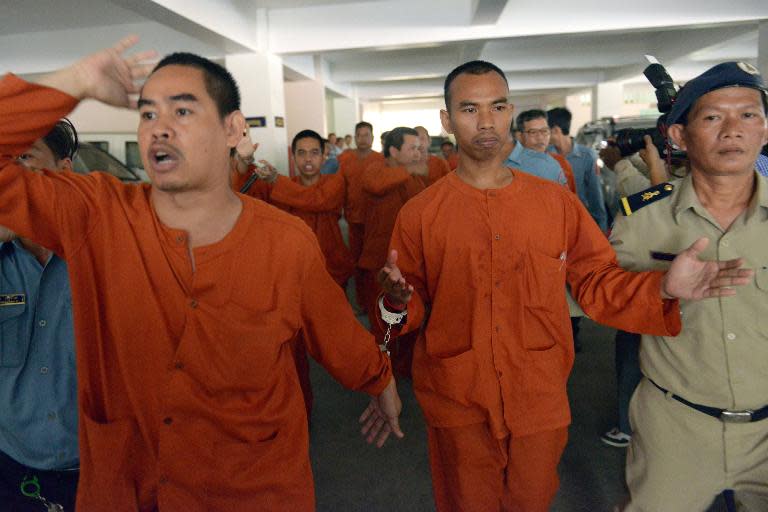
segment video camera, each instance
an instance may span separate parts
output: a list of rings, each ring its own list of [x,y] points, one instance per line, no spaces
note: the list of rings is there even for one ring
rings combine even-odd
[[[655,128],[639,129],[628,128],[617,131],[614,135],[615,140],[614,144],[619,150],[623,158],[645,148],[644,136],[649,135],[662,158],[672,157],[677,158],[684,156],[684,152],[672,148],[667,141],[667,131],[666,118],[674,103],[678,92],[672,79],[664,67],[653,58],[653,62],[642,72],[654,88],[657,101],[657,108],[662,115],[658,118]]]

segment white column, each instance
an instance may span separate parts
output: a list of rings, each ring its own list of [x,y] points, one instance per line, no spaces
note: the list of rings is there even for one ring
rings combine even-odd
[[[574,136],[584,124],[594,119],[593,114],[594,94],[588,89],[578,91],[573,94],[566,96],[565,101],[565,106],[572,114],[570,134]]]
[[[360,109],[358,101],[354,99],[342,97],[337,97],[332,100],[334,114],[333,115],[334,124],[332,129],[338,136],[342,137],[348,134],[354,135],[354,127],[360,120]]]
[[[758,51],[757,66],[764,80],[768,80],[768,21],[761,21],[759,24]]]
[[[624,100],[623,95],[623,84],[619,82],[602,82],[593,87],[592,94],[592,111],[593,119],[616,116],[620,115],[622,110]]]
[[[285,82],[286,127],[287,131],[287,140],[289,144],[297,133],[306,129],[311,129],[326,137],[326,109],[325,88],[322,82],[318,80],[300,80],[302,81]]]
[[[266,159],[278,168],[281,173],[288,174],[288,142],[286,126],[276,127],[276,117],[286,119],[283,67],[282,60],[275,55],[263,53],[251,53],[225,56],[225,65],[235,78],[239,86],[242,100],[241,110],[246,117],[265,117],[266,127],[251,128],[251,138],[260,145],[256,155],[257,159]]]

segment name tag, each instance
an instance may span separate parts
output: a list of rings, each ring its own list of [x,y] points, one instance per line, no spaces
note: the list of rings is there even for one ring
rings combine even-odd
[[[6,306],[21,305],[26,304],[26,294],[2,294],[0,297],[0,307]]]

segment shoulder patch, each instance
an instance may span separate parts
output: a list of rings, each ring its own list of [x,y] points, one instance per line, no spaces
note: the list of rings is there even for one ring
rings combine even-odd
[[[658,185],[647,189],[641,192],[621,198],[621,203],[622,211],[626,217],[640,209],[661,199],[668,197],[674,189],[674,185],[667,183],[662,183]]]

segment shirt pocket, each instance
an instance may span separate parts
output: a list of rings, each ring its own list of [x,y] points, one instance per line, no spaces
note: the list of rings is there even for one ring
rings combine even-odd
[[[529,307],[542,309],[553,312],[561,311],[565,303],[565,256],[556,258],[536,251],[529,250],[526,257],[525,274],[524,303]]]
[[[24,313],[26,310],[26,304],[15,304],[11,305],[0,306],[0,367],[19,367],[23,365],[26,359],[30,342],[30,338],[25,331],[26,329],[26,317]]]
[[[528,251],[527,256],[527,261],[525,269],[524,297],[523,302],[525,306],[522,319],[523,329],[523,347],[527,350],[547,350],[569,337],[564,321],[569,314],[566,300],[565,267],[564,257],[556,258],[534,251]]]

